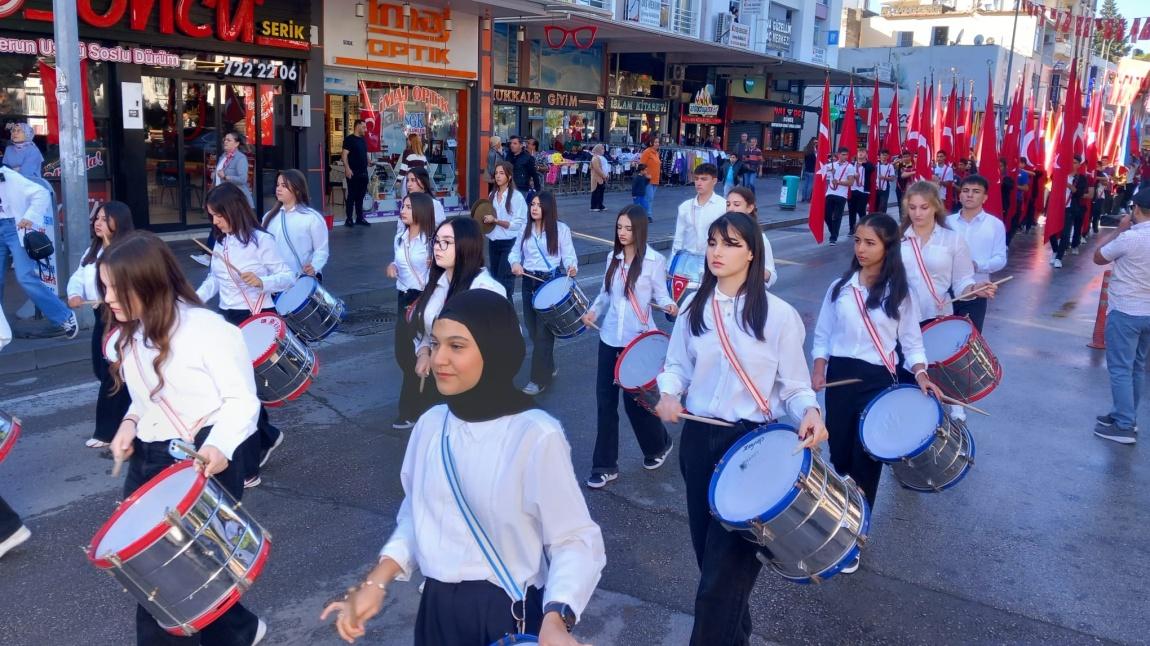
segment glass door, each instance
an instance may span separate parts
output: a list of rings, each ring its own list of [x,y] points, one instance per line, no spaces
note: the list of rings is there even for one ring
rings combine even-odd
[[[182,134],[183,162],[181,175],[184,217],[183,224],[192,227],[210,224],[210,218],[204,206],[206,192],[213,184],[210,180],[213,174],[214,160],[221,146],[222,135],[217,124],[217,88],[215,83],[196,81],[180,81],[181,88],[183,125]]]
[[[182,120],[177,108],[177,80],[168,78],[143,76],[142,80],[146,144],[145,161],[145,175],[149,212],[149,222],[151,226],[177,225],[183,223],[182,208],[182,191],[179,173],[179,138],[177,134],[182,126]]]

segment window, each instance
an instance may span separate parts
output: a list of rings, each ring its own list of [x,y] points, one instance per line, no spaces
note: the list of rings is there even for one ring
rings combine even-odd
[[[896,47],[913,47],[913,32],[909,31],[895,31]]]
[[[949,44],[949,38],[948,40],[949,31],[949,27],[934,27],[932,30],[932,46],[945,46]]]

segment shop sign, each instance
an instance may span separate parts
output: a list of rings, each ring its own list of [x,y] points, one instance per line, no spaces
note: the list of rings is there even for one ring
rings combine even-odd
[[[769,23],[769,28],[767,36],[768,47],[781,50],[789,50],[791,46],[791,25],[787,20],[773,19]]]
[[[691,117],[716,118],[719,112],[719,105],[712,100],[713,92],[713,85],[707,84],[695,94],[692,102],[687,105],[687,115]],[[712,123],[708,121],[706,122],[693,122],[696,123]],[[720,119],[717,123],[721,123]]]
[[[398,86],[384,93],[380,96],[377,110],[386,111],[400,106],[408,102],[416,102],[425,104],[429,108],[433,108],[445,113],[450,113],[450,104],[447,98],[432,89],[420,86]]]
[[[105,166],[105,159],[106,151],[103,149],[96,149],[86,153],[86,170],[89,178],[102,177],[106,177]],[[49,179],[59,179],[61,176],[61,164],[59,159],[55,159],[44,164],[42,171],[42,177]]]
[[[368,70],[376,69],[433,75],[443,77],[477,79],[478,16],[456,12],[450,7],[427,7],[396,0],[375,0],[367,3],[365,17],[357,18],[351,15],[350,5],[333,2],[324,2],[325,27],[325,57],[327,64]]]
[[[736,22],[736,16],[731,13],[722,13],[717,16],[716,33],[715,41],[735,47],[746,48],[750,47],[750,26]]]
[[[723,120],[715,115],[714,117],[704,116],[684,115],[681,119],[682,123],[687,124],[723,125]]]
[[[770,123],[770,128],[789,129],[801,130],[803,126],[805,111],[797,108],[781,108],[777,107],[773,109],[773,117]]]
[[[370,2],[368,13],[368,37],[366,42],[368,55],[386,58],[409,58],[418,63],[428,63],[438,65],[450,65],[448,44],[451,34],[446,28],[447,21],[451,19],[451,9],[418,8],[408,4],[381,2]],[[409,13],[409,19],[403,15],[405,11]]]
[[[660,0],[627,0],[625,4],[625,20],[642,24],[654,27],[662,27],[662,6]]]
[[[165,50],[131,46],[108,46],[98,43],[80,41],[80,58],[99,62],[124,63],[167,68],[178,68],[182,65],[179,56]],[[28,38],[0,37],[0,53],[50,57],[54,57],[56,53],[55,41],[51,38]]]
[[[661,113],[668,113],[668,102],[664,100],[658,99],[635,97],[610,96],[608,99],[608,110],[620,112]]]
[[[496,86],[492,92],[494,102],[524,105],[532,107],[570,109],[603,110],[605,105],[604,96],[558,91],[514,88]]]

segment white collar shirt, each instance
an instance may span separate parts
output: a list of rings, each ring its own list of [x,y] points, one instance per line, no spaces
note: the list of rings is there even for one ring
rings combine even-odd
[[[592,304],[590,310],[596,318],[603,317],[599,334],[603,343],[616,348],[624,347],[642,333],[657,329],[652,309],[649,304],[653,302],[662,307],[667,307],[674,303],[667,290],[666,277],[666,259],[648,246],[645,250],[641,272],[635,283],[632,298],[625,293],[625,281],[631,265],[623,263],[623,251],[616,255],[619,264],[612,276],[610,293],[602,289]],[[608,254],[608,268],[612,257]]]
[[[511,225],[507,228],[496,225],[492,231],[486,234],[487,239],[492,241],[507,240],[513,240],[520,236],[528,220],[528,206],[522,193],[515,189],[511,195],[510,209],[508,209],[506,193],[500,194],[497,189],[491,198],[494,207],[496,220],[508,221]]]
[[[912,294],[919,309],[919,315],[924,319],[953,314],[953,306],[949,301],[948,290],[952,290],[955,296],[961,295],[966,289],[974,284],[973,266],[966,243],[960,235],[952,230],[936,225],[925,245],[913,228],[908,228],[901,243],[901,255]],[[918,245],[926,273],[925,277],[914,248],[915,241]]]
[[[865,194],[869,194],[869,189],[866,164],[856,162],[854,165],[855,169],[856,179],[855,183],[851,187],[851,191]]]
[[[607,563],[601,529],[591,518],[571,463],[570,448],[560,423],[542,410],[534,409],[484,422],[465,422],[450,414],[446,405],[438,405],[420,417],[408,442],[399,478],[405,495],[397,514],[396,527],[379,554],[394,561],[402,569],[398,580],[409,580],[417,569],[426,577],[447,583],[478,581],[500,584],[474,537],[455,498],[444,465],[443,433],[446,429],[450,451],[464,499],[517,584],[545,589],[543,603],[557,602],[569,605],[578,617],[584,611]]]
[[[877,350],[857,305],[854,290],[860,290],[864,306],[869,294],[868,288],[861,285],[857,271],[848,280],[841,289],[837,299],[831,300],[834,284],[827,290],[816,324],[812,353],[814,359],[828,359],[832,356],[857,359],[879,366],[885,365],[882,357]],[[919,323],[921,319],[913,297],[908,297],[898,306],[899,320],[889,318],[882,307],[866,311],[879,337],[884,355],[894,361],[896,344],[901,342],[907,369],[917,364],[926,364],[926,357]]]
[[[1100,254],[1114,265],[1110,282],[1108,308],[1132,316],[1150,316],[1150,221],[1132,225],[1134,226],[1119,235],[1100,249]]]
[[[97,282],[98,278],[97,269],[97,263],[94,261],[88,264],[79,266],[67,281],[66,292],[68,297],[78,296],[87,301],[98,301],[100,297]],[[97,261],[102,255],[104,250],[103,245],[97,252],[96,257]]]
[[[436,228],[445,221],[447,217],[445,211],[443,204],[441,200],[433,196],[434,221]],[[405,231],[407,227],[401,220],[397,220],[397,231]]]
[[[833,195],[845,198],[848,197],[849,188],[846,183],[855,178],[856,172],[854,165],[848,162],[840,162],[836,161],[829,163],[823,165],[822,172],[826,179],[826,195]]]
[[[23,219],[29,219],[37,228],[51,226],[51,194],[48,189],[25,177],[16,171],[5,167],[0,169],[4,181],[0,181],[0,219],[12,219],[18,222]]]
[[[329,258],[329,237],[326,223],[321,215],[315,210],[303,205],[298,205],[289,211],[282,209],[269,225],[269,232],[274,236],[280,256],[297,275],[303,274],[303,266],[311,264],[316,273],[321,273]]]
[[[989,280],[990,274],[1002,270],[1007,264],[1007,252],[1005,228],[1001,220],[982,210],[969,223],[960,212],[947,217],[947,225],[961,236],[966,242],[974,268],[974,282],[985,282]]]
[[[807,409],[818,407],[803,349],[805,330],[801,317],[793,307],[773,294],[767,293],[768,313],[762,342],[742,328],[741,320],[745,297],[730,297],[716,290],[711,298],[701,304],[706,331],[700,336],[691,335],[689,316],[695,294],[688,298],[674,325],[664,368],[657,379],[660,392],[676,397],[686,393],[684,406],[694,414],[733,422],[743,420],[758,422],[770,421],[743,382],[724,352],[715,324],[712,301],[717,301],[728,337],[739,362],[768,404],[773,419],[788,414],[796,420],[801,420]]]
[[[954,182],[955,177],[952,165],[948,163],[946,164],[936,164],[932,166],[932,171],[934,176],[938,177],[939,190],[941,199],[945,200],[947,197],[947,182]]]
[[[680,249],[697,254],[705,254],[708,240],[707,232],[711,224],[727,211],[725,199],[717,194],[713,193],[706,202],[699,204],[697,195],[683,202],[678,209],[675,231],[672,247],[672,254]]]
[[[876,165],[877,180],[876,184],[879,191],[888,190],[890,185],[890,181],[894,180],[896,176],[894,165],[890,163],[880,163]]]
[[[397,289],[402,292],[413,290],[422,291],[426,286],[428,280],[431,263],[433,258],[426,235],[422,233],[412,239],[407,229],[403,227],[397,233],[394,240],[394,262],[397,272]]]
[[[430,331],[436,319],[439,315],[445,303],[450,283],[446,273],[440,276],[435,286],[431,287],[432,291],[423,312],[423,330]],[[505,288],[489,274],[486,268],[482,268],[469,285],[467,289],[485,289],[497,293],[501,296],[508,297]],[[430,347],[430,335],[425,333],[418,333],[415,340],[415,346],[417,351],[425,347]]]
[[[197,291],[197,295],[205,302],[218,295],[220,310],[260,310],[272,305],[267,295],[284,291],[293,284],[297,276],[280,255],[275,238],[268,233],[258,230],[253,232],[251,241],[245,246],[233,235],[226,235],[222,241],[217,242],[212,254],[207,275]],[[242,281],[239,275],[234,275],[228,267],[228,263],[240,273],[250,272],[259,277],[263,283],[262,288],[251,287]]]
[[[570,228],[562,222],[557,222],[558,244],[558,253],[553,255],[548,252],[548,240],[546,231],[538,232],[532,228],[530,237],[526,239],[520,237],[509,253],[508,260],[509,265],[520,264],[525,270],[533,272],[551,272],[562,268],[578,267],[578,260],[574,246]]]

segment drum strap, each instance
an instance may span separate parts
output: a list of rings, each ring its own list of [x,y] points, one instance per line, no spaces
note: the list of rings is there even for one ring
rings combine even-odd
[[[223,246],[223,255],[225,262],[225,269],[235,284],[253,316],[262,311],[266,294],[261,293],[254,303],[248,296],[246,290],[251,289],[242,279],[237,273],[232,271],[232,265],[229,258],[227,240],[226,237]]]
[[[548,273],[552,274],[554,273],[554,269],[549,260],[545,249],[539,244],[539,236],[533,234],[531,237],[539,253],[547,268]]]
[[[424,289],[426,285],[425,281],[419,272],[415,268],[411,260],[409,251],[410,237],[402,241],[402,247],[404,254],[405,262],[419,284],[420,292]],[[410,316],[408,320],[410,321]]]
[[[725,329],[718,299],[712,297],[712,309],[716,331],[720,341],[723,353],[758,406],[765,416],[766,421],[774,419],[768,402],[762,395],[742,366],[735,353],[733,347]]]
[[[449,412],[445,410],[441,438],[441,458],[447,479],[457,506],[467,525],[476,543],[501,586],[512,600],[512,614],[519,625],[519,633],[525,632],[525,613],[516,614],[516,606],[522,608],[525,603],[525,595],[524,588],[518,585],[509,569],[499,554],[499,552],[468,503],[464,495],[450,444],[448,429]]]
[[[184,425],[175,411],[162,395],[152,396],[152,401],[158,405],[182,439],[188,444],[194,446],[195,433],[192,428],[198,431],[208,416],[201,417],[191,428]],[[144,384],[150,392],[151,388],[145,375],[143,364],[140,358],[133,340],[131,350],[137,369]]]
[[[921,250],[921,246],[917,238],[912,236],[908,236],[919,270],[938,309],[942,309],[946,301],[940,298],[933,283],[933,281],[925,264]]]
[[[645,328],[649,326],[650,311],[649,307],[645,309],[640,306],[638,300],[632,290],[628,288],[626,272],[624,270],[623,263],[620,263],[619,274],[622,289],[626,295],[635,314],[642,326]]]
[[[897,383],[897,371],[893,352],[888,355],[883,352],[881,341],[876,328],[868,313],[861,291],[858,287],[854,287],[852,290],[862,319],[874,345],[878,355],[887,369]]]

